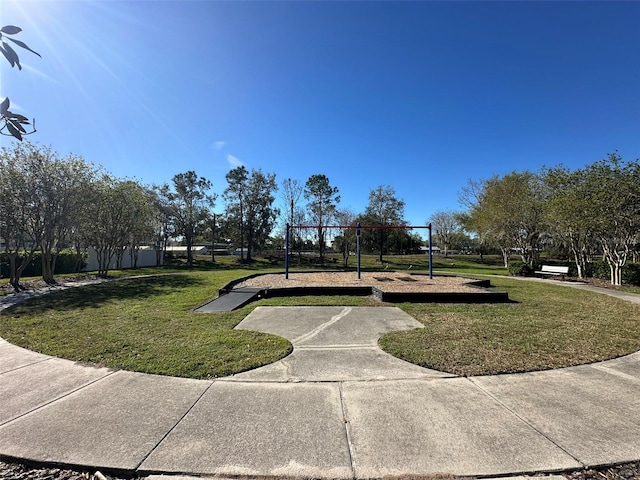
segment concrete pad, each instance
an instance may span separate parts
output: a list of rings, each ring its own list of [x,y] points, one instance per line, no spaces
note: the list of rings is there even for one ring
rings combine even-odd
[[[377,347],[325,348],[306,348],[298,347],[286,358],[274,363],[251,371],[241,373],[223,380],[228,381],[271,381],[286,382],[319,381],[325,382],[358,381],[400,379],[436,378],[453,377],[453,375],[417,366],[387,354]]]
[[[130,470],[136,468],[148,454],[185,414],[212,383],[208,382],[125,372],[117,372],[44,407],[0,427],[0,455],[44,462],[51,462],[92,467],[98,469],[108,468]]]
[[[140,466],[139,472],[166,472],[244,476],[297,476],[307,478],[327,477],[332,478],[353,478],[338,385],[324,384],[253,384],[216,382],[182,421]]]
[[[238,329],[249,330],[278,335],[292,341],[301,336],[305,335],[324,324],[332,318],[350,307],[257,307],[234,328]]]
[[[406,313],[396,307],[352,307],[339,316],[334,317],[331,324],[296,340],[295,346],[311,346],[340,345],[344,346],[353,344],[377,346],[378,340],[383,334],[394,331],[410,330],[418,328],[424,328],[422,324]]]
[[[54,358],[49,358],[48,360],[29,365],[0,375],[0,424],[5,423],[62,397],[99,379],[111,374],[113,370],[78,365],[71,361]]]
[[[609,372],[600,367],[586,366],[525,374],[472,378],[474,382],[550,439],[587,466],[635,461],[640,457],[640,386],[636,378]]]
[[[0,374],[29,365],[47,360],[52,357],[27,350],[0,339]]]
[[[422,324],[396,307],[258,307],[235,328],[251,330],[279,335],[290,340],[295,348],[292,354],[276,363],[231,377],[230,381],[273,381],[284,382],[317,381],[379,380],[393,379],[447,377],[452,375],[423,368],[396,358],[382,351],[378,346],[378,339],[382,334],[392,331],[421,328]]]
[[[578,468],[583,467],[578,462],[466,379],[456,378],[430,381],[351,382],[343,384],[343,401],[352,445],[353,459],[357,478],[378,478],[388,475],[447,473],[457,475],[497,475]]]
[[[412,317],[396,307],[258,307],[241,322],[236,328],[275,334],[290,340],[294,346],[377,345],[379,336],[392,331],[407,330],[424,327],[423,325]]]

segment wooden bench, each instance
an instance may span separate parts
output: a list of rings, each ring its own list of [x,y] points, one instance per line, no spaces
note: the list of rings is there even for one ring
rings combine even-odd
[[[541,270],[539,271],[535,271],[535,274],[546,276],[561,276],[563,280],[567,274],[568,276],[569,266],[562,266],[542,265]]]

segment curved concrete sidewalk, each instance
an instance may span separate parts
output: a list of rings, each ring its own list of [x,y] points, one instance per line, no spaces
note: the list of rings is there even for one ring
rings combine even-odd
[[[485,476],[561,470],[640,460],[640,353],[597,364],[537,373],[465,378],[456,377],[407,364],[380,351],[374,343],[386,331],[419,327],[416,321],[395,307],[260,307],[237,326],[285,335],[294,345],[294,353],[280,362],[232,377],[207,382],[90,367],[31,352],[0,340],[0,456],[139,473],[178,473],[257,476],[286,475],[339,478],[377,478],[385,475],[447,473]]]

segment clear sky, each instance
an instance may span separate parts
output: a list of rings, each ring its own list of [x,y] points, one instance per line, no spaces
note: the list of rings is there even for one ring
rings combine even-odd
[[[13,24],[24,28],[18,37],[43,56],[21,52],[22,72],[1,61],[0,97],[10,96],[15,111],[36,119],[37,132],[28,139],[52,147],[61,154],[76,153],[120,177],[135,178],[146,184],[170,182],[173,175],[192,170],[212,181],[219,194],[226,187],[225,174],[239,164],[276,174],[278,183],[289,177],[304,183],[311,174],[324,173],[343,195],[340,205],[361,213],[365,208],[370,189],[389,184],[406,203],[406,216],[411,224],[423,224],[437,210],[459,210],[458,195],[467,182],[509,172],[563,164],[577,169],[617,150],[626,161],[640,157],[640,2],[353,2],[73,1],[0,0],[0,25]],[[3,136],[0,145],[7,146],[13,141]]]

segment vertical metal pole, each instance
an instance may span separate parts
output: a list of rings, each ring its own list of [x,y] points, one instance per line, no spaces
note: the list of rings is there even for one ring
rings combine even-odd
[[[361,226],[360,222],[358,222],[357,227],[357,279],[360,280],[361,278]]]
[[[285,279],[289,279],[289,243],[290,229],[290,225],[288,222],[286,225],[285,246]]]
[[[212,263],[215,263],[215,233],[216,219],[216,215],[217,214],[213,213],[212,235],[212,248],[211,259]]]
[[[431,222],[428,226],[429,235],[428,236],[429,248],[428,253],[429,251],[429,278],[433,280],[433,274],[432,261],[433,257],[432,252],[432,226]]]

